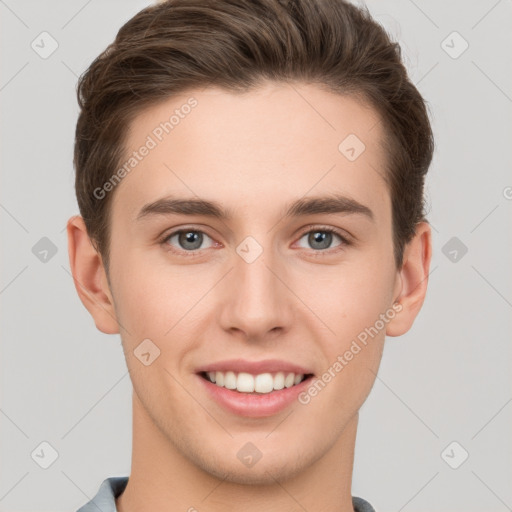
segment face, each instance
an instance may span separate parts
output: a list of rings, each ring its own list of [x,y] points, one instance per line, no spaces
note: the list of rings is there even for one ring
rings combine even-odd
[[[328,452],[369,395],[380,362],[388,318],[393,317],[392,305],[399,291],[398,273],[394,265],[390,195],[383,179],[386,154],[381,146],[383,130],[375,111],[351,98],[333,94],[312,85],[280,85],[269,83],[246,94],[232,94],[217,88],[190,91],[143,112],[133,121],[127,142],[127,159],[138,150],[137,162],[112,191],[110,283],[117,321],[138,405],[173,446],[198,467],[215,476],[237,482],[266,482],[268,474],[282,478],[296,474]],[[240,464],[241,458],[259,453],[263,455],[255,466]],[[173,127],[161,126],[174,112]]]

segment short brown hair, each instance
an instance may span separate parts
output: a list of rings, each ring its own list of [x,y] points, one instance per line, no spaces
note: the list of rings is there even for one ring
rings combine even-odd
[[[424,180],[433,155],[434,142],[425,102],[408,76],[401,59],[400,46],[392,41],[382,26],[373,20],[367,8],[357,7],[341,0],[167,0],[142,10],[121,27],[114,41],[92,63],[79,80],[77,94],[81,111],[77,122],[74,156],[78,205],[92,243],[101,255],[108,275],[109,262],[110,214],[113,192],[99,200],[93,192],[114,174],[122,159],[129,123],[145,108],[194,87],[219,86],[229,91],[249,91],[264,80],[314,83],[330,91],[363,99],[379,113],[383,122],[388,156],[384,174],[391,195],[394,253],[397,268],[401,268],[404,246],[413,238],[417,222],[425,221]]]

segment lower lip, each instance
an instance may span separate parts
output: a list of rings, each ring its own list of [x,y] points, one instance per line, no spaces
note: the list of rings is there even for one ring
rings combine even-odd
[[[231,390],[224,387],[220,387],[199,375],[196,375],[206,389],[207,393],[220,405],[232,413],[242,416],[251,418],[271,416],[280,412],[297,400],[297,396],[310,385],[312,378],[311,376],[294,386],[280,390],[275,390],[269,393],[257,394],[242,393],[235,390]]]

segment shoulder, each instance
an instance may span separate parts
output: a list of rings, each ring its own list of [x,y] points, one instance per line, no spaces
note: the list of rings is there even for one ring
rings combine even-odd
[[[362,498],[358,497],[352,497],[352,505],[353,503],[354,512],[377,512],[370,503]]]
[[[77,510],[77,512],[97,512],[99,509],[103,512],[117,512],[116,507],[115,500],[124,490],[128,482],[128,476],[123,476],[121,477],[111,477],[104,480],[94,498]]]

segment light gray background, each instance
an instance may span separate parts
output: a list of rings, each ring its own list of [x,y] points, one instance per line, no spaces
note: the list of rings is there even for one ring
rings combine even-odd
[[[512,214],[511,135],[512,87],[510,57],[512,27],[510,0],[463,1],[373,0],[367,3],[372,13],[402,45],[410,75],[430,105],[437,148],[426,186],[434,237],[432,271],[425,305],[411,331],[400,338],[388,338],[375,388],[360,412],[352,494],[369,500],[379,512],[420,511],[500,512],[512,509],[512,405],[511,364],[512,288],[510,267]],[[129,474],[131,451],[131,386],[119,338],[100,333],[79,300],[70,277],[65,226],[69,216],[78,213],[73,186],[72,150],[77,111],[75,88],[77,78],[114,37],[121,25],[150,2],[141,0],[0,1],[2,59],[0,85],[2,143],[0,212],[1,230],[1,392],[0,511],[74,511],[94,496],[105,477]],[[60,456],[48,469],[42,469],[30,456],[43,440],[51,444]],[[31,43],[43,31],[49,32],[60,47],[45,60],[32,50]],[[440,45],[455,30],[469,43],[469,48],[455,60]],[[31,249],[44,236],[56,245],[57,253],[43,264]],[[454,440],[462,447],[447,452],[456,463],[463,447],[470,456],[458,469],[451,469],[440,454]],[[455,263],[441,250],[455,236],[469,251]],[[457,52],[462,41],[450,37],[446,42]]]

